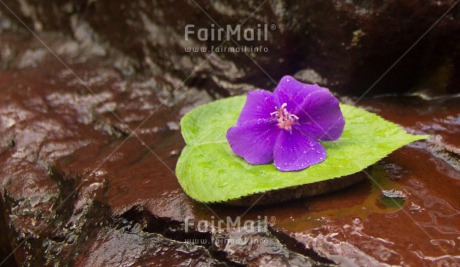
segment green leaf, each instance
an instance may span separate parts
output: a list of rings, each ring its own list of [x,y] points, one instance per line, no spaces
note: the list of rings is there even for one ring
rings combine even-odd
[[[318,182],[350,175],[358,172],[375,163],[397,149],[411,142],[427,138],[424,136],[417,136],[409,134],[396,124],[389,122],[374,114],[349,105],[341,104],[341,108],[346,121],[345,129],[342,136],[338,141],[330,142],[322,142],[327,152],[327,157],[325,161],[298,172],[280,172],[272,164],[260,165],[252,165],[232,152],[226,138],[226,131],[235,124],[245,102],[246,96],[237,96],[213,102],[197,108],[185,115],[181,121],[182,134],[186,143],[176,167],[176,172],[179,182],[186,193],[195,200],[202,202],[223,202],[258,193]]]

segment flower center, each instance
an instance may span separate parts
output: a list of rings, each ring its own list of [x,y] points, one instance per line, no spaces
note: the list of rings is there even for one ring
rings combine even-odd
[[[281,129],[288,130],[290,133],[292,130],[292,125],[293,125],[297,123],[299,118],[295,115],[294,114],[290,114],[286,109],[287,104],[283,103],[281,107],[279,110],[276,106],[275,108],[277,110],[269,114],[272,116],[272,119],[276,119],[278,121],[278,125]]]

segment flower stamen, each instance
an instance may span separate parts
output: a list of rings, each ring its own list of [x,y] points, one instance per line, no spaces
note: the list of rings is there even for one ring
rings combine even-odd
[[[278,126],[282,129],[292,132],[292,125],[297,124],[299,118],[295,115],[294,114],[290,114],[286,109],[287,103],[283,103],[279,110],[276,106],[275,109],[276,111],[270,113],[271,116],[278,121]]]

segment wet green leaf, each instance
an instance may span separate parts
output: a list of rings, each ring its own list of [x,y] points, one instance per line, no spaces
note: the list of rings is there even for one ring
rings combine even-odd
[[[341,138],[334,142],[322,142],[327,152],[327,157],[325,161],[298,172],[280,172],[272,164],[260,165],[250,165],[243,159],[232,153],[226,138],[226,131],[235,124],[245,102],[245,96],[238,96],[216,101],[197,108],[185,115],[181,122],[182,134],[187,144],[182,153],[177,164],[176,171],[179,182],[186,193],[195,200],[202,202],[223,202],[258,193],[290,187],[308,184],[346,176],[358,172],[382,159],[393,151],[411,142],[427,138],[424,136],[417,136],[406,133],[401,127],[365,110],[342,104],[341,108],[346,121],[344,132]]]

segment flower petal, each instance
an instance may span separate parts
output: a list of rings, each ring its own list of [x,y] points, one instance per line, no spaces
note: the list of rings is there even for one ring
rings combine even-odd
[[[343,115],[341,111],[338,99],[333,96],[327,89],[324,89],[313,92],[308,98],[307,97],[298,109],[293,113],[299,117],[299,125],[295,126],[305,135],[307,135],[317,140],[331,141],[336,140],[341,136],[344,128],[345,122]]]
[[[253,121],[232,127],[227,131],[227,139],[233,152],[242,157],[250,164],[266,164],[273,161],[273,149],[278,136],[281,130],[274,122],[267,119],[263,120],[261,119],[257,121]]]
[[[296,80],[296,79],[290,76],[284,76],[280,81],[273,94],[277,97],[277,107],[279,108],[283,103],[287,103],[287,108],[289,112],[294,111],[297,107],[303,103],[305,99],[309,97],[310,94],[316,91],[323,89],[317,85],[305,84]]]
[[[274,95],[270,92],[265,90],[255,90],[250,92],[249,91],[246,101],[245,105],[242,110],[238,119],[237,124],[238,126],[244,123],[252,120],[263,119],[268,119],[271,117],[270,113],[275,111],[276,104]]]
[[[326,157],[326,151],[319,142],[303,135],[300,131],[294,130],[291,133],[287,131],[282,131],[277,140],[273,151],[275,167],[279,170],[284,171],[295,171],[304,169],[314,164],[322,162]]]

